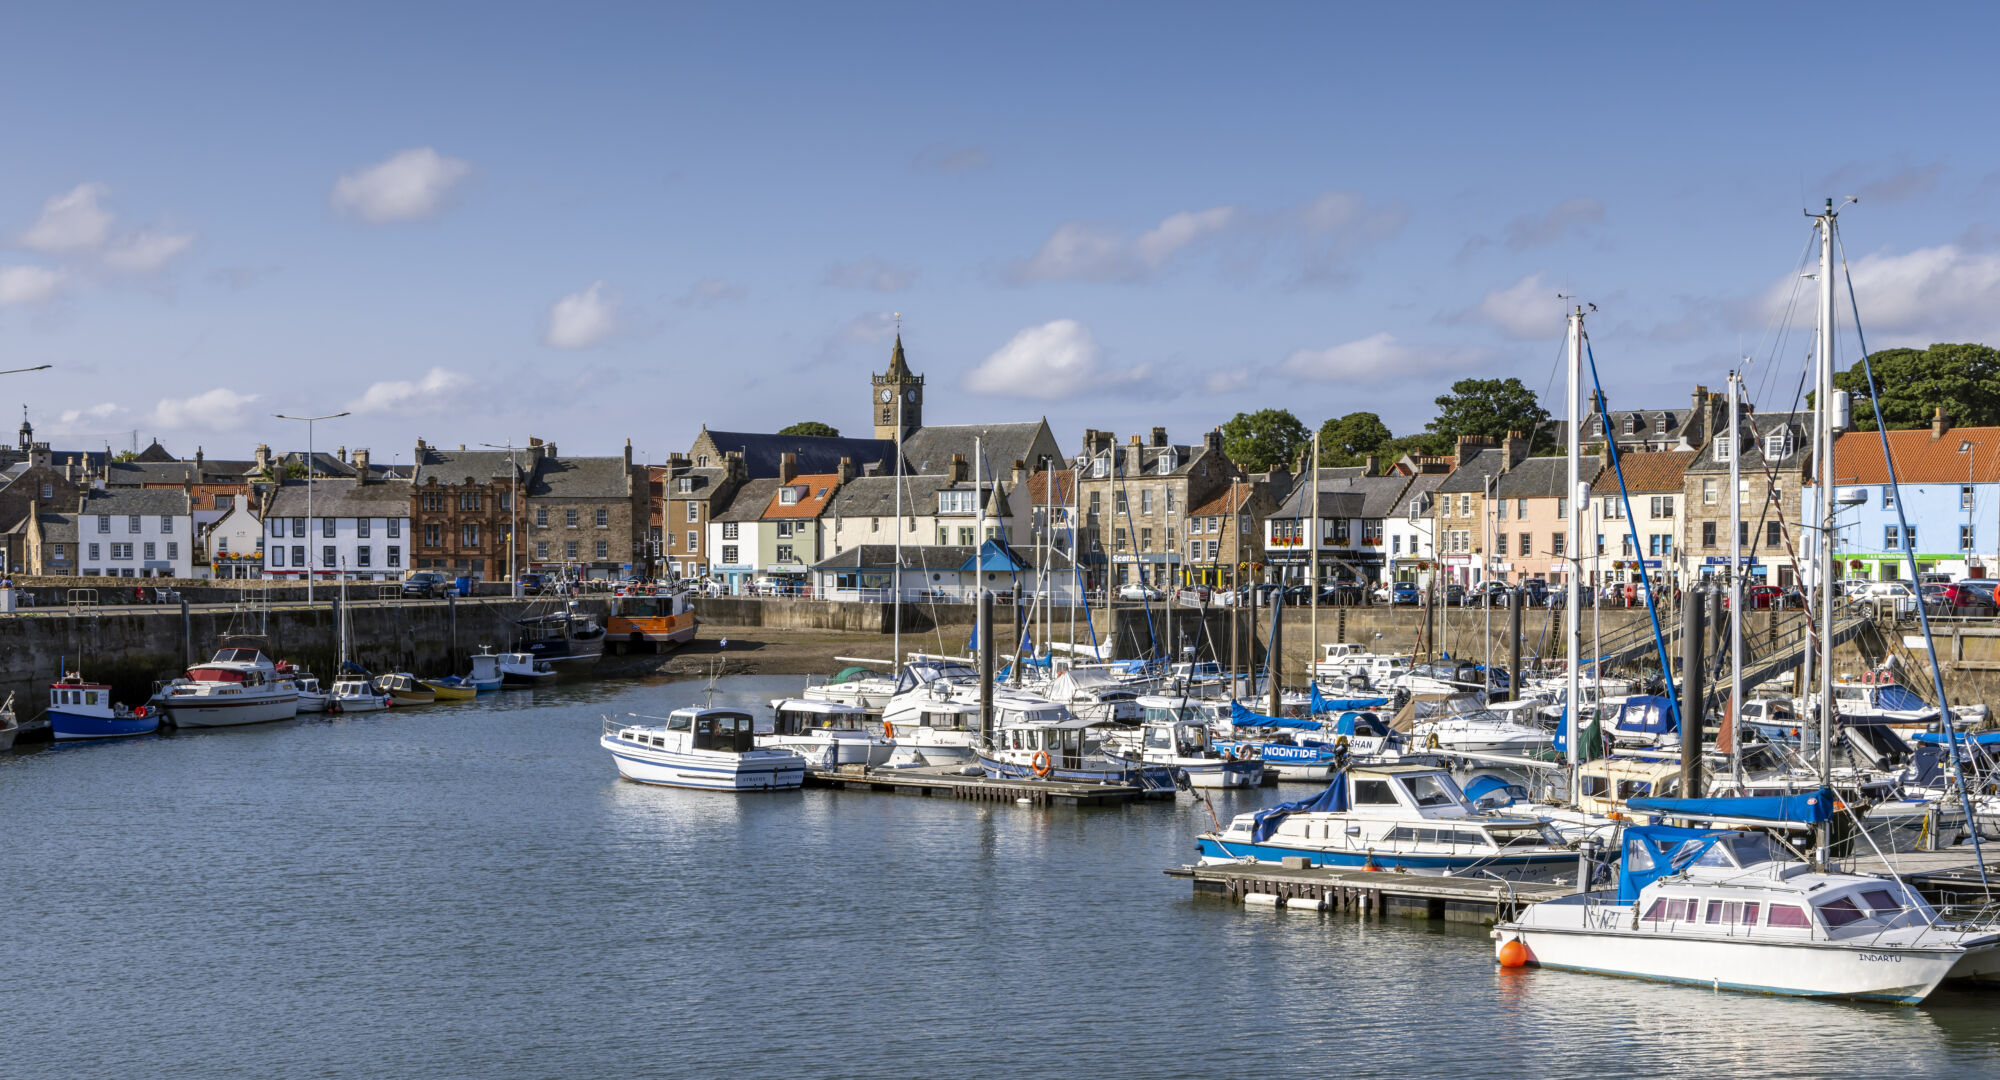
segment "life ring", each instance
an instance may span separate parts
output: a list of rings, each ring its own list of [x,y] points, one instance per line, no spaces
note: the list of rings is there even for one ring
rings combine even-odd
[[[1857,681],[1863,684],[1874,684],[1876,680],[1875,673],[1871,671],[1861,673]]]
[[[1045,750],[1036,751],[1031,761],[1031,771],[1037,778],[1046,779],[1052,774],[1052,768],[1050,756]]]
[[[149,714],[148,706],[141,705],[134,710],[133,715],[137,718],[146,718]]]
[[[896,737],[892,723],[885,720],[883,726],[883,737],[888,740],[892,740]]]
[[[1435,750],[1439,749],[1441,744],[1437,732],[1431,732],[1427,737],[1425,745],[1428,749]]]

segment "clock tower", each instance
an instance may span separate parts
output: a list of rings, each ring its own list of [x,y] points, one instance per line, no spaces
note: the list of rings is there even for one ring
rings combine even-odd
[[[874,422],[874,438],[886,440],[898,439],[898,417],[901,421],[901,435],[905,436],[922,426],[922,413],[924,377],[912,373],[906,363],[903,346],[898,332],[887,373],[872,376],[870,409]]]

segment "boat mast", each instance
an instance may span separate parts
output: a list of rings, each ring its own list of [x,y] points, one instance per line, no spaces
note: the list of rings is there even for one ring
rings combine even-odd
[[[1742,775],[1741,749],[1742,665],[1742,618],[1746,592],[1742,587],[1741,514],[1742,500],[1740,466],[1741,459],[1740,426],[1741,378],[1737,371],[1729,373],[1730,491],[1730,568],[1726,581],[1729,590],[1731,647],[1731,685],[1729,702],[1730,754],[1731,769],[1740,787]]]
[[[1580,536],[1580,436],[1583,419],[1580,413],[1580,385],[1583,344],[1583,309],[1579,304],[1570,316],[1570,337],[1567,367],[1567,484],[1565,553],[1570,559],[1566,581],[1565,632],[1566,672],[1566,695],[1569,729],[1566,741],[1571,803],[1580,802],[1580,775],[1582,724],[1580,673],[1580,564],[1575,553]]]
[[[891,678],[895,678],[903,661],[900,644],[902,590],[900,583],[903,531],[902,488],[903,444],[903,402],[906,394],[899,388],[897,393],[895,458],[894,469],[895,552],[892,567],[892,617],[894,624],[892,633]]]
[[[1814,452],[1821,496],[1816,567],[1818,578],[1820,635],[1818,769],[1823,784],[1831,782],[1830,746],[1834,708],[1832,695],[1833,611],[1832,560],[1834,509],[1831,486],[1834,477],[1833,346],[1833,228],[1836,214],[1830,197],[1816,222],[1820,237],[1817,386],[1815,399],[1819,445]],[[1824,822],[1816,827],[1816,862],[1823,870],[1830,854],[1830,829]]]
[[[1313,680],[1315,666],[1320,656],[1319,633],[1317,617],[1317,601],[1320,588],[1319,551],[1324,535],[1320,517],[1320,487],[1318,479],[1321,445],[1321,434],[1316,430],[1312,438],[1311,457],[1307,467],[1307,476],[1310,482],[1311,506],[1311,541],[1309,549],[1309,582],[1311,637],[1307,668],[1309,685]]]

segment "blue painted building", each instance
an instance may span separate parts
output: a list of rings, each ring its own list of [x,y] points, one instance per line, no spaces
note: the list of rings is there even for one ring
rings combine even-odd
[[[1848,432],[1837,438],[1831,475],[1836,493],[1836,576],[1881,579],[1909,578],[1908,556],[1914,551],[1919,573],[1940,572],[1959,577],[1990,577],[2000,568],[2000,427],[1953,428],[1942,415],[1929,427],[1887,433],[1898,485],[1892,489],[1883,457],[1880,432]],[[1817,520],[1818,486],[1806,489],[1809,512]]]

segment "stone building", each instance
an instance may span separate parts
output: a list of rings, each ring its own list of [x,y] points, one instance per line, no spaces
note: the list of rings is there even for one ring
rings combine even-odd
[[[1718,399],[1714,407],[1720,414],[1711,418],[1713,434],[1685,469],[1683,490],[1684,526],[1681,543],[1685,583],[1729,562],[1729,455],[1739,453],[1739,532],[1748,582],[1789,587],[1798,583],[1795,555],[1802,547],[1799,530],[1800,497],[1811,461],[1812,418],[1809,412],[1757,413],[1746,405],[1741,417],[1740,437],[1732,438],[1728,432],[1726,405]]]
[[[523,466],[532,473],[523,502],[522,540],[530,549],[526,559],[528,569],[567,577],[609,579],[643,572],[648,560],[648,478],[644,467],[632,464],[631,441],[627,440],[622,457],[561,457],[555,445],[530,437]]]
[[[650,508],[649,538],[654,577],[693,580],[709,576],[711,564],[710,551],[704,541],[711,520],[719,509],[727,506],[749,475],[741,452],[723,452],[719,465],[696,466],[687,454],[672,454],[667,464],[651,466],[649,488],[653,504]]]
[[[411,568],[482,580],[513,580],[508,571],[510,554],[509,541],[517,522],[515,503],[529,487],[533,457],[526,451],[445,449],[419,439],[415,446],[411,509]],[[517,547],[510,553],[517,571],[525,567],[528,553]],[[366,451],[358,451],[356,465],[363,470],[370,467]]]
[[[1435,555],[1446,582],[1467,586],[1481,583],[1491,574],[1485,542],[1489,486],[1510,468],[1529,458],[1530,440],[1516,431],[1497,443],[1483,436],[1460,436],[1457,443],[1454,468],[1431,493],[1435,510]]]
[[[1171,444],[1164,427],[1153,427],[1149,438],[1133,435],[1128,445],[1119,446],[1112,431],[1086,430],[1081,451],[1075,460],[1082,531],[1090,544],[1079,552],[1080,561],[1090,570],[1093,589],[1108,581],[1113,585],[1141,581],[1161,586],[1183,579],[1188,552],[1182,544],[1193,507],[1205,506],[1244,476],[1222,451],[1220,429],[1207,433],[1200,444]]]

